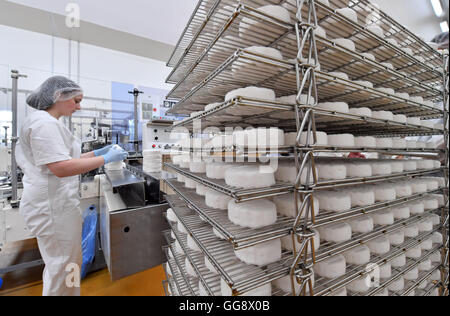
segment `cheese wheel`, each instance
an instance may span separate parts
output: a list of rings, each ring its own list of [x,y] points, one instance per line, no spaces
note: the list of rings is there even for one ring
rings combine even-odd
[[[346,191],[350,194],[352,202],[352,207],[362,207],[369,206],[375,204],[375,194],[374,190],[369,187],[364,187],[360,188],[357,188]]]
[[[253,189],[269,187],[275,185],[275,181],[274,170],[269,166],[241,166],[239,167],[233,167],[229,169],[225,172],[225,180],[226,184],[232,187],[242,188],[247,189]]]
[[[348,104],[343,102],[329,102],[325,103],[319,103],[317,106],[317,108],[321,109],[335,112],[348,113],[350,112]]]
[[[316,165],[319,175],[319,179],[324,180],[341,180],[346,179],[347,175],[347,169],[345,164],[341,163],[329,163],[317,162]]]
[[[263,243],[253,246],[239,250],[235,250],[235,253],[239,260],[247,264],[259,266],[263,266],[279,261],[281,258],[281,239],[276,239],[271,241]]]
[[[357,161],[359,162],[351,163],[346,163],[345,165],[347,169],[347,177],[350,178],[354,178],[369,177],[373,176],[372,166],[369,162],[361,161]]]
[[[390,163],[391,162],[375,162],[371,164],[372,168],[372,172],[374,176],[391,175],[392,173],[392,167]]]
[[[233,199],[229,196],[211,189],[206,190],[205,198],[205,202],[207,206],[211,208],[223,210],[227,210],[228,208],[228,203]]]
[[[416,215],[423,214],[425,211],[425,207],[424,203],[423,203],[419,201],[415,201],[407,204],[411,212],[411,215]]]
[[[251,228],[255,229],[260,228],[274,224],[277,220],[277,212],[276,205],[272,202],[266,199],[258,199],[260,200],[248,201],[250,202],[237,203],[233,200],[230,201],[228,205],[228,217],[231,222],[239,226]]]
[[[386,237],[379,237],[379,238],[372,240],[367,243],[367,245],[372,253],[378,255],[382,255],[388,253],[390,250],[390,243],[388,238]]]
[[[353,135],[349,134],[340,134],[338,135],[328,135],[328,142],[329,146],[336,147],[355,147],[355,139]]]
[[[172,209],[173,208],[169,208],[166,212],[166,216],[169,221],[174,222],[178,222],[178,218]]]
[[[416,238],[419,234],[419,229],[417,225],[411,225],[405,228],[405,237],[410,238]]]
[[[337,212],[337,213],[351,210],[352,206],[352,202],[350,194],[343,191],[320,191],[315,194],[315,199],[316,197],[319,202],[321,210],[326,211]]]
[[[399,246],[403,244],[405,240],[405,233],[403,229],[399,230],[398,230],[390,234],[388,237],[391,244],[392,245]]]
[[[314,270],[316,274],[322,277],[330,279],[334,279],[345,275],[346,271],[346,261],[344,255],[338,255],[320,262],[314,266]]]
[[[397,292],[403,290],[405,286],[405,280],[403,277],[399,277],[399,278],[395,280],[388,285],[388,290],[390,291]]]
[[[404,254],[401,255],[391,260],[391,264],[393,268],[398,268],[403,267],[405,266],[407,262],[406,255]]]
[[[394,223],[394,215],[392,211],[390,210],[384,210],[382,211],[381,211],[370,214],[373,220],[375,225],[384,226],[393,225]]]
[[[323,227],[321,227],[317,230],[319,231],[321,240],[329,242],[337,243],[341,243],[350,240],[352,236],[352,232],[351,227],[350,225],[344,222],[340,223],[338,223]]]
[[[273,201],[276,206],[277,212],[281,215],[291,218],[296,218],[297,214],[295,204],[295,198],[294,193],[287,194],[273,197]],[[314,212],[315,216],[319,215],[320,203],[318,199],[314,197]],[[305,210],[302,215],[302,218],[305,218],[308,212]],[[311,219],[311,214],[308,214],[308,218]],[[301,205],[301,201],[299,201],[299,208]]]
[[[343,254],[347,262],[347,264],[356,265],[362,265],[366,264],[370,262],[371,254],[370,250],[367,246],[363,245],[362,245],[347,251]]]
[[[377,146],[377,141],[375,137],[368,136],[365,136],[361,137],[355,137],[355,145],[356,147],[365,148],[376,148]]]
[[[408,250],[406,253],[406,257],[409,258],[414,259],[418,259],[420,258],[422,254],[422,250],[420,246],[419,246]]]
[[[372,117],[372,111],[371,109],[366,107],[361,107],[363,108],[351,108],[348,113],[359,116]]]
[[[377,143],[377,148],[386,148],[388,149],[393,148],[393,139],[391,138],[378,138],[376,139]]]
[[[353,232],[356,233],[365,234],[373,231],[374,227],[374,223],[372,218],[368,216],[365,215],[348,221],[348,222],[351,227]]]
[[[411,216],[409,207],[405,206],[401,207],[396,207],[389,209],[393,212],[395,220],[396,219],[407,219]]]

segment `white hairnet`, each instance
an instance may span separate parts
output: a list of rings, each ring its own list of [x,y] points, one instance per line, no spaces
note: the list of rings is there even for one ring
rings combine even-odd
[[[28,105],[36,109],[41,110],[45,110],[49,108],[54,104],[59,101],[64,101],[69,100],[84,93],[83,92],[82,88],[76,83],[69,79],[62,76],[55,76],[48,79],[37,89],[28,97],[26,101]]]

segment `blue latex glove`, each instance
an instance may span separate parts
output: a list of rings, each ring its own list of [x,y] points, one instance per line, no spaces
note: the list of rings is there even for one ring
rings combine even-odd
[[[94,151],[95,158],[96,157],[98,157],[106,154],[114,145],[110,145],[105,147],[104,147],[100,149]]]
[[[128,157],[128,153],[122,149],[117,149],[113,147],[106,153],[107,154],[102,155],[105,161],[105,164],[122,161],[126,159]]]

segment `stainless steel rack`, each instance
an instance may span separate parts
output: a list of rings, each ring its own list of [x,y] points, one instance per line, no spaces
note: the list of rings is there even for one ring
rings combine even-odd
[[[238,226],[230,222],[227,215],[222,211],[209,208],[205,203],[203,198],[198,196],[194,190],[187,189],[180,183],[171,180],[167,182],[171,188],[176,192],[177,196],[168,196],[167,200],[170,206],[180,212],[180,208],[184,209],[188,208],[195,211],[204,221],[209,223],[213,227],[227,240],[231,243],[236,250],[252,246],[275,239],[290,236],[295,219],[279,216],[276,224],[260,229],[250,229]],[[384,202],[365,207],[354,208],[349,211],[341,213],[325,212],[321,212],[315,219],[314,223],[308,223],[312,228],[316,228],[356,218],[405,204],[411,202],[420,200],[431,194],[441,193],[441,189],[421,194],[417,194],[407,198],[403,198],[388,202]]]
[[[221,277],[227,282],[235,293],[244,293],[264,284],[268,283],[271,279],[275,280],[289,275],[289,264],[293,261],[292,253],[287,252],[283,254],[283,259],[276,263],[260,269],[241,263],[235,256],[232,248],[228,242],[220,240],[211,233],[212,227],[203,221],[192,211],[192,215],[179,217],[182,223],[197,244],[202,250],[202,254],[193,252],[186,247],[186,236],[178,231],[177,227],[170,223],[177,239],[187,252],[197,259],[193,259],[191,263],[198,264],[200,268],[195,270],[199,275],[199,279],[205,278],[210,279],[205,282],[205,286],[217,287],[217,278],[210,277],[210,271],[205,271],[203,265],[204,254],[218,272]],[[406,226],[416,223],[431,216],[432,212],[420,216],[416,216],[410,219],[398,221],[393,225],[387,228],[379,228],[377,232],[371,233],[359,237],[359,242],[353,243],[351,242],[334,245],[335,250],[333,255],[339,254],[365,243],[380,236],[387,235]],[[435,230],[430,233],[424,233],[414,239],[409,240],[403,245],[390,252],[390,260],[403,253],[430,237]],[[325,245],[321,257],[316,260],[321,261],[331,256],[333,245]],[[353,275],[346,275],[347,284],[360,277],[361,272]],[[434,249],[437,251],[442,247],[439,245]],[[247,275],[247,278],[243,279],[241,275]],[[378,263],[377,258],[374,258],[374,263]],[[177,213],[178,207],[173,210]],[[434,253],[436,251],[432,251],[426,254]],[[188,212],[187,207],[183,212]]]
[[[176,84],[167,97],[180,101],[171,112],[184,113],[201,110],[205,105],[218,102],[215,108],[178,124],[195,133],[193,122],[197,119],[207,126],[276,126],[286,131],[294,131],[298,134],[296,146],[282,149],[283,153],[294,157],[298,175],[296,184],[255,190],[239,190],[167,163],[169,168],[180,174],[230,196],[239,202],[294,192],[296,208],[299,214],[296,220],[285,227],[272,227],[258,231],[250,231],[243,235],[207,209],[200,199],[174,181],[167,181],[180,198],[169,197],[170,204],[190,234],[232,290],[233,295],[239,295],[280,278],[290,275],[293,289],[295,282],[301,281],[303,288],[310,283],[314,262],[356,246],[367,238],[379,236],[404,224],[399,222],[384,230],[378,230],[366,236],[357,236],[349,242],[341,245],[323,245],[320,251],[311,253],[306,246],[313,245],[313,228],[348,219],[424,197],[420,195],[387,203],[352,210],[344,214],[321,214],[314,219],[312,197],[317,190],[328,188],[339,189],[350,185],[421,176],[431,171],[394,175],[386,180],[375,177],[340,181],[318,182],[314,173],[314,154],[318,152],[349,152],[357,149],[314,146],[305,146],[300,143],[300,134],[304,132],[316,143],[316,130],[324,131],[330,134],[351,133],[355,135],[385,137],[443,135],[448,146],[448,55],[442,68],[443,56],[366,0],[330,0],[330,7],[319,0],[242,1],[224,0],[201,0],[169,63],[175,66],[166,82]],[[234,247],[246,247],[271,238],[277,238],[281,234],[291,235],[303,244],[299,252],[283,253],[282,261],[261,271],[254,266],[252,277],[244,279],[224,268],[223,264],[241,264],[234,256]],[[318,102],[345,101],[352,107],[368,107],[374,110],[387,110],[398,114],[425,119],[444,118],[444,130],[324,110],[316,107]],[[297,104],[284,104],[279,102],[238,97],[223,103],[224,94],[231,90],[250,85],[274,89],[278,96],[296,95]],[[448,286],[448,159],[445,168],[433,170],[443,172],[446,178],[445,199],[446,206],[440,209],[445,246],[435,246],[442,250],[441,282],[432,285],[444,289]],[[363,267],[350,267],[346,275],[333,281],[318,279],[312,295],[328,295],[367,273]],[[371,151],[389,155],[401,154],[426,158],[436,158],[443,151],[427,148],[391,149],[357,148],[363,151]],[[424,233],[383,256],[371,258],[375,264],[385,263],[420,243],[432,233]],[[256,8],[267,4],[283,5],[290,12],[291,22],[282,21]],[[255,53],[245,48],[256,45],[277,48],[283,55],[283,60]],[[352,40],[356,46],[355,52],[335,42],[332,38],[344,38]],[[352,21],[338,9],[347,6],[357,11],[358,21]],[[237,115],[243,107],[252,107],[266,112],[258,115]],[[301,186],[299,179],[303,172],[314,175],[314,183]],[[211,232],[211,225],[228,240],[218,241]],[[249,148],[232,148],[231,153],[250,154]],[[368,25],[382,27],[385,37],[381,37]],[[327,37],[320,36],[317,30],[318,24],[326,30]],[[408,99],[397,93],[404,93],[425,99]],[[307,105],[300,102],[302,95],[306,95],[311,104]],[[203,277],[201,264],[196,271],[201,281]],[[424,290],[424,296],[432,293],[434,288],[430,287]],[[337,71],[346,73],[350,79],[341,78]],[[412,291],[413,285],[404,292],[392,295],[402,295]],[[224,118],[234,114],[236,118],[229,122]],[[443,102],[444,108],[436,107],[435,102]],[[396,94],[378,88],[392,88]],[[360,82],[362,80],[372,82],[373,86]],[[401,42],[400,46],[394,45],[393,39]],[[197,213],[187,214],[188,207]],[[284,115],[277,120],[272,115]],[[404,272],[398,269],[396,276]],[[448,158],[448,147],[444,152]],[[286,219],[280,218],[280,225]]]
[[[332,295],[354,281],[362,277],[369,275],[378,267],[380,267],[398,257],[404,254],[409,250],[419,245],[424,240],[431,237],[432,233],[422,233],[416,238],[411,239],[401,246],[394,246],[389,253],[381,256],[372,256],[372,260],[368,265],[363,267],[359,266],[349,266],[345,275],[341,277],[331,280],[323,278],[316,279],[315,296],[327,296]],[[421,259],[424,257],[428,258],[432,253],[439,250],[441,246],[436,246],[433,251],[427,252]],[[377,288],[375,291],[382,290]]]
[[[243,116],[243,110],[248,111],[253,108],[258,111],[263,110],[267,112],[263,115],[257,115],[256,118],[270,119],[270,126],[277,127],[287,131],[295,131],[295,116],[294,105],[277,102],[252,99],[240,97],[218,105],[213,109],[204,112],[192,118],[188,118],[183,121],[177,122],[171,129],[176,130],[182,127],[186,128],[191,131],[201,125],[202,130],[212,126],[216,127],[217,123],[224,123],[222,128],[229,127],[233,127],[252,126],[256,127],[263,126],[264,123],[255,123],[255,115],[248,114]],[[322,109],[309,106],[300,106],[299,111],[309,112],[311,117],[315,121],[317,130],[332,133],[349,133],[357,135],[363,135],[386,136],[390,135],[401,136],[430,135],[444,135],[444,130],[394,121],[377,119],[370,117]],[[427,118],[432,118],[436,116],[439,111],[436,109],[419,112],[420,105],[415,108],[410,108],[412,116],[423,115]],[[225,119],[231,115],[236,117],[231,122]],[[384,94],[380,92],[373,89],[373,93]],[[378,110],[390,110],[383,107]],[[241,113],[235,116],[234,113]],[[225,116],[223,120],[219,118]],[[360,129],[364,126],[365,130]]]
[[[317,190],[323,190],[340,187],[341,188],[361,184],[371,184],[396,180],[401,180],[433,174],[440,171],[444,171],[444,168],[439,168],[427,170],[421,170],[389,175],[354,178],[350,178],[339,180],[320,181],[314,176],[314,182],[297,187],[292,184],[282,183],[280,182],[274,186],[258,189],[241,189],[227,185],[224,180],[216,180],[210,179],[204,174],[192,173],[187,169],[181,168],[170,163],[165,163],[165,166],[186,177],[217,191],[228,195],[236,200],[236,202],[242,202],[262,198],[272,197],[278,195],[282,195],[294,191],[294,189],[308,191],[307,187]]]
[[[203,109],[205,105],[212,103],[223,102],[223,97],[227,92],[246,85],[253,85],[273,89],[281,96],[296,94],[296,67],[294,62],[277,59],[249,51],[245,49],[236,49],[224,63],[215,68],[202,80],[193,80],[189,76],[195,76],[195,72],[191,72],[187,78],[176,85],[169,94],[168,97],[179,101],[171,111],[184,114],[189,113],[193,110]],[[352,74],[348,69],[341,70],[349,74],[350,80],[334,76],[332,72],[327,72],[322,68],[322,70],[314,69],[318,93],[322,93],[324,101],[334,100],[344,102],[348,102],[350,106],[365,107],[370,107],[377,110],[387,110],[412,116],[435,117],[442,115],[443,111],[432,106],[378,90],[376,87],[392,88],[397,91],[438,101],[442,100],[442,93],[437,88],[425,86],[419,81],[411,83],[407,88],[398,85],[399,79],[393,81],[392,77],[401,75],[383,65],[376,65],[376,62],[360,57],[361,61],[355,65],[355,70]],[[362,71],[359,63],[374,63],[379,69],[371,74],[363,77],[357,72]],[[310,86],[310,82],[304,82],[301,87],[302,91],[307,91]],[[359,81],[368,81],[374,84],[375,88],[356,82]],[[272,103],[274,109],[283,109],[283,105]],[[302,63],[302,67],[307,67],[308,63]],[[412,80],[403,75],[402,79]],[[350,56],[353,61],[356,56]],[[292,110],[292,105],[286,109]],[[386,74],[380,77],[380,73]],[[422,92],[414,94],[414,91]]]

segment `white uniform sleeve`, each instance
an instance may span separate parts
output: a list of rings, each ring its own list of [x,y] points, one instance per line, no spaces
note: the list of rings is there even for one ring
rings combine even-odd
[[[31,131],[30,138],[30,142],[32,153],[36,166],[43,166],[52,163],[70,160],[73,158],[70,155],[70,149],[66,146],[59,127],[57,123],[49,122],[45,122],[45,124],[35,128]]]

